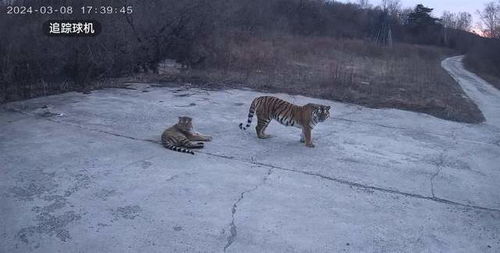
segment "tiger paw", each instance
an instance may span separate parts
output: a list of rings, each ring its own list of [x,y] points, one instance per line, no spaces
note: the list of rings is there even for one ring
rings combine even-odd
[[[213,139],[213,137],[211,136],[206,136],[205,141],[212,141]]]
[[[306,144],[306,146],[310,148],[314,148],[316,146],[314,144],[310,143],[311,144]]]

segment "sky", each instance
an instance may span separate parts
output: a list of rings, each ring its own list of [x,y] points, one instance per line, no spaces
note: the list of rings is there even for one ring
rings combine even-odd
[[[480,20],[477,14],[477,10],[482,10],[487,2],[489,2],[492,0],[401,0],[403,8],[409,7],[413,7],[420,3],[427,7],[433,8],[433,15],[436,17],[441,17],[443,11],[447,10],[453,12],[460,12],[464,11],[468,12],[473,15],[473,26],[475,27]],[[369,0],[369,3],[373,5],[379,5],[381,1],[379,0]],[[338,2],[358,2],[355,0],[338,0]]]

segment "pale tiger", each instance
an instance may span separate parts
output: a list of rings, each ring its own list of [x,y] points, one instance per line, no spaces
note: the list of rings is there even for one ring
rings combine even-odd
[[[161,141],[163,146],[174,151],[192,154],[194,155],[194,153],[191,149],[196,149],[203,148],[205,144],[201,141],[211,141],[213,137],[202,135],[194,131],[192,122],[192,118],[184,116],[180,117],[177,123],[164,131],[161,137]],[[197,141],[199,142],[192,142]]]

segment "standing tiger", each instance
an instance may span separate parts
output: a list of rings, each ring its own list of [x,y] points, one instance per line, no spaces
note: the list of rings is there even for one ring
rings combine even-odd
[[[240,129],[246,130],[251,124],[254,113],[256,113],[258,121],[256,128],[257,137],[263,139],[271,137],[265,133],[265,130],[272,119],[274,119],[282,124],[286,126],[294,126],[302,129],[301,142],[305,142],[306,147],[314,147],[312,140],[311,131],[317,123],[325,121],[330,115],[329,111],[331,107],[323,105],[310,103],[303,106],[295,105],[281,99],[271,96],[262,96],[254,99],[249,109],[248,120],[246,126],[240,123]]]
[[[212,137],[202,135],[194,131],[191,117],[182,116],[184,117],[180,117],[177,123],[164,131],[161,137],[162,145],[167,148],[175,151],[187,153],[194,155],[194,153],[191,149],[200,148],[204,148],[204,143],[200,141],[212,141]],[[195,143],[191,141],[199,141]]]

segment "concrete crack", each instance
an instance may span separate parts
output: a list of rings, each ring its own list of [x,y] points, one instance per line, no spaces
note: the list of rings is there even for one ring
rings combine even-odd
[[[440,174],[444,164],[444,156],[446,152],[447,151],[443,152],[442,152],[439,157],[439,161],[436,164],[437,169],[435,173],[431,176],[430,180],[431,188],[431,193],[433,198],[435,198],[434,187],[434,178],[439,175],[439,172]]]
[[[381,192],[409,197],[414,198],[432,201],[440,203],[445,204],[480,210],[491,211],[500,213],[500,209],[491,208],[474,205],[466,204],[445,199],[413,193],[404,192],[397,190],[367,185],[360,183],[350,181],[343,179],[331,177],[316,173],[285,168],[267,164],[261,163],[252,163],[254,164],[273,168],[278,170],[291,172],[298,173],[306,175],[318,177],[323,179],[335,182],[341,184],[347,185],[354,188],[369,190]],[[244,162],[244,160],[238,160]]]
[[[443,169],[445,162],[445,158],[446,154],[450,149],[449,147],[444,149],[442,153],[440,154],[439,159],[435,164],[436,168],[436,172],[431,176],[430,180],[431,190],[431,194],[433,198],[437,198],[436,197],[434,189],[434,179],[440,174]],[[457,134],[458,128],[456,128],[452,131],[451,135],[454,145],[458,145]]]
[[[223,249],[224,253],[232,244],[236,239],[237,235],[237,227],[235,223],[235,216],[237,211],[238,205],[243,199],[245,195],[254,191],[264,184],[265,184],[270,175],[272,174],[273,168],[269,168],[261,183],[260,183],[256,185],[252,188],[248,190],[241,192],[239,198],[234,203],[232,207],[232,219],[230,225],[230,234],[227,238],[227,242]]]
[[[500,209],[484,207],[457,202],[432,196],[427,196],[419,194],[404,192],[387,188],[367,185],[338,178],[327,176],[317,173],[310,172],[281,167],[254,161],[250,161],[230,156],[202,151],[196,153],[198,153],[210,156],[222,158],[260,166],[278,170],[292,172],[317,177],[356,188],[382,192],[392,194],[437,202],[445,204],[481,210],[497,212],[500,213]],[[88,128],[75,124],[44,118],[46,120],[53,122],[67,125],[77,127],[81,129],[103,133],[132,140],[157,144],[160,141],[144,139],[141,139],[96,129]],[[30,115],[35,117],[37,116],[19,110],[15,110],[23,114]],[[483,143],[488,144],[495,145],[490,143]],[[455,139],[456,143],[459,140]]]

